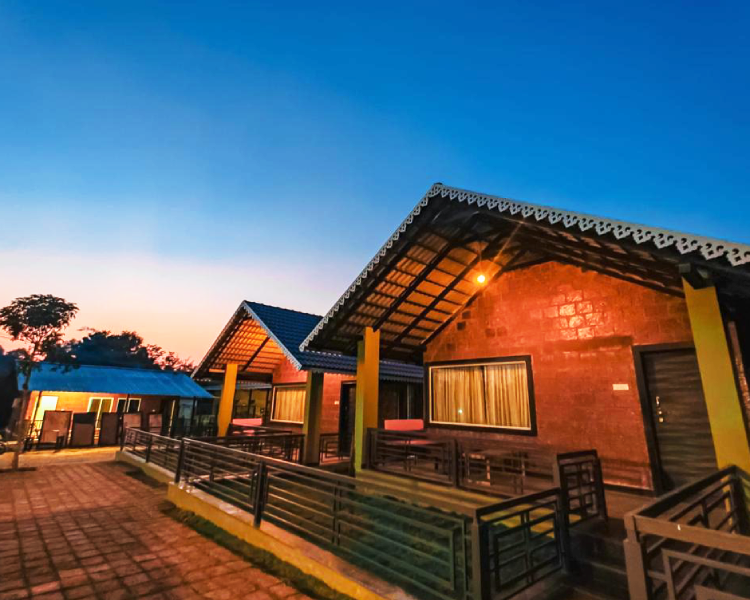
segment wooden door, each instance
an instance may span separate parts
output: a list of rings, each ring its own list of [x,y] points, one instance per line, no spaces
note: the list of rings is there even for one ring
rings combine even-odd
[[[350,447],[354,434],[356,403],[356,383],[342,383],[339,412],[339,441],[341,449]]]
[[[657,473],[665,490],[669,490],[705,476],[717,469],[715,453],[696,355],[693,349],[671,350],[644,352],[642,356],[648,411],[647,417],[651,422],[657,459]]]

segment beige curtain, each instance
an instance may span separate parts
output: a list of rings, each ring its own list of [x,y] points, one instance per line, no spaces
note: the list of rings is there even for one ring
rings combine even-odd
[[[484,366],[486,386],[487,421],[489,425],[530,429],[529,396],[526,363],[504,363]]]
[[[432,421],[436,422],[519,428],[530,428],[529,397],[526,364],[522,362],[514,362],[472,366],[436,367],[431,369]]]
[[[305,386],[298,387],[279,387],[275,389],[275,393],[272,420],[300,423],[304,422]]]

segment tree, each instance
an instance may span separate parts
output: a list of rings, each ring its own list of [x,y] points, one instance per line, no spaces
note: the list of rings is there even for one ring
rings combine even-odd
[[[12,340],[21,342],[24,346],[15,352],[22,381],[22,397],[20,409],[16,416],[17,422],[16,434],[17,442],[12,465],[13,469],[17,469],[24,436],[27,426],[25,417],[30,396],[29,383],[33,371],[41,360],[55,351],[61,342],[63,330],[67,327],[78,311],[77,305],[55,296],[36,294],[15,299],[7,306],[0,310],[0,327],[9,333]]]
[[[192,364],[181,359],[176,355],[152,344],[145,344],[143,338],[136,332],[126,331],[116,334],[106,330],[90,330],[86,336],[78,340],[72,340],[61,346],[48,356],[48,360],[55,362],[67,362],[77,365],[91,365],[147,368],[181,372],[191,372],[193,368]]]

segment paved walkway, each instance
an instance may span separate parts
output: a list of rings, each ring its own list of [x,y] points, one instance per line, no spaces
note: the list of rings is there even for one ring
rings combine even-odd
[[[39,600],[97,598],[111,600],[128,598],[171,599],[209,599],[308,600],[302,594],[161,512],[164,507],[164,489],[152,487],[125,474],[128,467],[113,462],[42,467],[35,471],[0,473],[0,600],[31,598]]]

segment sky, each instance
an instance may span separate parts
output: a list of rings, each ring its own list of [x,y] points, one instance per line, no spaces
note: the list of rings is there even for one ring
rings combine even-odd
[[[83,328],[137,331],[150,341],[198,362],[243,298],[324,315],[434,182],[547,205],[750,243],[750,3],[746,2],[415,2],[159,2],[155,0],[48,2],[1,0],[0,5],[0,307],[22,294],[51,293],[78,303],[80,312],[67,334],[79,338]]]

